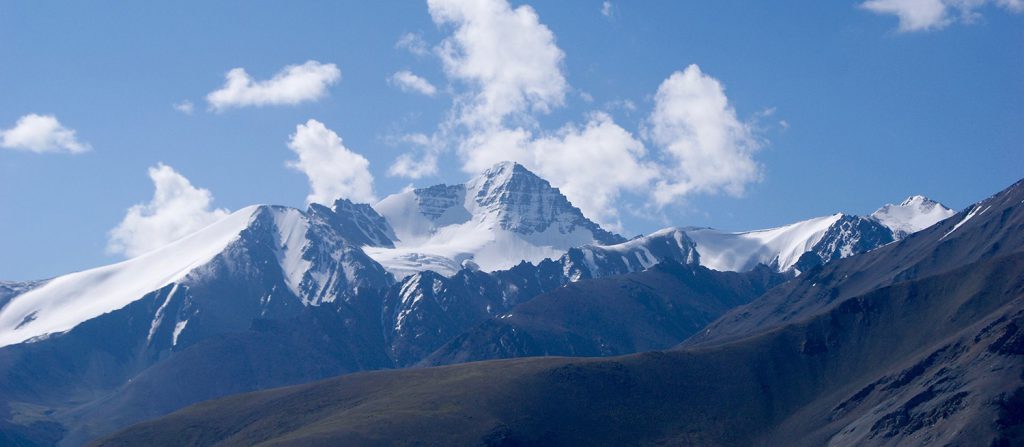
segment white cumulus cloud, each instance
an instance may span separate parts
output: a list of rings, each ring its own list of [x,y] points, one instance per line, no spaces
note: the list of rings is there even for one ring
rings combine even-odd
[[[373,192],[373,177],[368,170],[369,162],[365,157],[346,148],[338,134],[328,128],[322,123],[311,118],[304,124],[297,125],[295,133],[291,136],[288,147],[298,155],[298,160],[288,162],[287,166],[302,172],[307,176],[311,190],[306,199],[308,203],[332,204],[337,198],[345,198],[358,202],[374,202],[376,199]]]
[[[403,91],[408,92],[414,92],[429,96],[435,96],[437,92],[437,88],[425,79],[407,70],[402,70],[395,73],[389,78],[389,82],[398,87]]]
[[[469,172],[480,172],[499,162],[509,160],[519,162],[557,187],[586,215],[602,224],[617,226],[618,212],[616,202],[623,191],[644,191],[661,172],[648,158],[644,144],[633,134],[615,123],[609,114],[594,111],[583,125],[567,124],[555,131],[536,135],[524,128],[502,129],[474,134],[470,143],[476,150],[466,153],[465,164]]]
[[[735,195],[742,195],[747,184],[759,180],[761,169],[752,156],[762,145],[751,126],[739,120],[736,113],[725,94],[724,88],[717,79],[703,73],[697,65],[690,65],[684,71],[674,73],[661,84],[655,96],[655,106],[648,120],[651,140],[662,150],[668,161],[654,191],[655,200],[660,206],[669,203],[677,198],[694,192],[711,193],[722,191]]]
[[[463,162],[463,169],[472,172],[498,161],[516,158],[512,146],[522,134],[531,134],[529,130],[518,128],[518,124],[532,124],[534,113],[546,113],[563,104],[569,87],[562,71],[563,51],[556,45],[554,34],[542,23],[534,10],[526,4],[514,9],[504,0],[428,0],[428,8],[434,22],[439,26],[449,28],[451,33],[436,49],[448,80],[455,83],[457,93],[447,119],[436,134],[430,137],[432,145],[399,156],[388,171],[390,175],[418,178],[436,173],[438,156],[446,147],[456,147]],[[399,43],[402,47],[422,43],[418,35],[407,34]]]
[[[218,112],[234,107],[274,105],[292,105],[304,102],[317,100],[327,95],[327,88],[338,81],[342,74],[335,64],[325,64],[312,60],[303,64],[286,66],[269,80],[256,81],[242,68],[235,68],[226,73],[226,81],[223,87],[208,94],[206,98],[211,107]]]
[[[531,145],[534,169],[542,176],[560,188],[567,197],[588,216],[604,224],[619,226],[615,221],[618,216],[616,203],[622,191],[643,191],[658,174],[657,168],[646,158],[647,152],[643,144],[630,132],[616,124],[608,114],[594,112],[583,126],[568,124],[552,135],[537,138]]]
[[[612,17],[613,13],[613,6],[611,2],[612,1],[606,0],[602,2],[601,13],[606,17]]]
[[[650,197],[644,208],[655,210],[695,193],[742,194],[747,185],[760,179],[761,168],[753,156],[763,144],[753,124],[741,120],[727,98],[722,84],[693,65],[668,77],[657,90],[654,109],[642,125],[644,138],[616,123],[608,112],[591,112],[582,123],[569,123],[551,131],[541,127],[539,116],[564,105],[569,86],[563,69],[564,52],[557,46],[555,36],[528,5],[513,8],[504,0],[427,0],[433,22],[451,32],[436,49],[453,92],[452,108],[432,136],[419,135],[419,149],[399,156],[388,173],[413,179],[436,173],[439,154],[452,147],[466,172],[477,173],[505,160],[518,162],[550,181],[589,216],[605,225],[618,226],[620,198],[627,193]],[[604,106],[632,113],[638,106],[628,99]]]
[[[556,45],[554,33],[540,22],[538,15],[529,5],[523,5],[514,9],[504,0],[428,0],[429,13],[436,24],[454,26],[454,32],[440,44],[440,54],[448,78],[469,84],[470,90],[460,103],[457,118],[462,124],[472,127],[493,127],[501,125],[506,118],[528,111],[547,112],[556,107],[563,105],[568,85],[562,72],[563,51]]]
[[[520,161],[530,152],[522,149],[533,133],[529,128],[535,126],[534,114],[545,113],[563,105],[569,87],[563,72],[564,52],[557,46],[554,35],[529,5],[523,5],[513,9],[506,0],[428,0],[429,13],[436,24],[451,27],[451,35],[443,40],[438,49],[447,78],[462,90],[456,95],[450,119],[442,125],[443,138],[454,139],[465,171],[476,172],[504,159]]]
[[[923,31],[943,28],[957,21],[970,22],[981,16],[978,10],[987,4],[993,4],[1013,12],[1024,12],[1024,0],[873,0],[869,0],[859,4],[863,8],[878,14],[886,14],[898,16],[899,22],[899,30],[903,32]]]
[[[65,127],[52,115],[27,114],[18,119],[14,127],[0,131],[0,147],[17,150],[21,150],[39,153],[78,153],[85,152],[91,149],[90,145],[79,141],[76,136],[76,131]]]
[[[166,245],[207,226],[229,214],[226,209],[212,209],[213,196],[209,190],[195,187],[183,176],[169,166],[161,163],[148,169],[148,173],[155,187],[154,195],[149,203],[135,205],[129,208],[124,218],[119,225],[109,232],[108,252],[122,254],[128,257],[134,257]]]

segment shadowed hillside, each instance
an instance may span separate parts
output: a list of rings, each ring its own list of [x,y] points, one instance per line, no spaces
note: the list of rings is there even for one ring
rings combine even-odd
[[[947,442],[971,440],[966,435],[1011,436],[1010,427],[993,427],[1004,402],[1014,412],[1012,394],[1023,385],[1022,334],[1017,332],[1024,323],[1024,255],[1009,259],[980,263],[948,274],[882,289],[854,299],[819,317],[729,345],[706,349],[648,353],[610,359],[541,358],[483,362],[436,368],[356,374],[313,384],[237,396],[193,406],[162,419],[141,424],[96,444],[105,446],[174,443],[202,445],[330,445],[367,443],[524,445],[542,442],[557,445],[614,445],[664,442],[712,445],[787,444],[820,445],[842,428],[848,446],[870,441],[881,444],[923,436]],[[998,290],[983,291],[993,283],[1006,284]]]

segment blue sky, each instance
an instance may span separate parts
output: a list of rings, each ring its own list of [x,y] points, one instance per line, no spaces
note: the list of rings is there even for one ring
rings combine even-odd
[[[346,151],[339,164],[365,158],[375,198],[406,187],[465,181],[484,148],[475,144],[500,132],[522,130],[528,134],[519,153],[571,190],[588,192],[604,174],[568,171],[592,124],[621,140],[606,156],[630,156],[643,182],[620,179],[596,198],[577,192],[604,221],[630,235],[670,225],[693,225],[738,230],[768,227],[838,211],[866,214],[885,203],[921,193],[959,209],[1024,177],[1024,19],[1019,1],[999,0],[965,11],[932,1],[940,10],[912,11],[898,0],[809,2],[663,1],[612,1],[605,16],[602,1],[513,2],[507,10],[520,19],[508,34],[538,47],[516,57],[551,56],[551,60],[523,61],[536,70],[517,80],[481,78],[504,62],[473,51],[472,16],[423,2],[173,2],[168,3],[8,1],[0,3],[0,130],[11,131],[25,115],[52,116],[75,135],[52,141],[50,151],[10,133],[0,143],[0,279],[41,278],[124,259],[110,239],[131,206],[151,202],[155,185],[146,171],[162,163],[193,184],[186,197],[207,213],[186,224],[259,202],[304,207],[311,188],[307,175],[322,155],[289,147],[307,132],[316,147]],[[304,99],[262,99],[216,111],[206,95],[225,87],[225,73],[240,67],[257,83],[307,61],[334,65],[340,74]],[[395,174],[394,161],[407,152],[414,159],[436,153],[437,170],[417,178]],[[430,97],[392,79],[400,70],[415,74],[437,89]],[[710,140],[714,169],[695,169],[683,160]],[[527,91],[520,104],[480,99],[490,86],[503,93]],[[704,139],[680,134],[679,120],[708,130]],[[396,43],[411,32],[426,50],[420,54]],[[356,186],[321,190],[322,194],[368,196]],[[714,104],[721,94],[728,102],[705,118],[701,104]],[[445,42],[455,50],[446,62],[435,49]],[[415,134],[433,138],[429,147],[412,144]],[[352,176],[338,180],[340,185],[366,184]],[[187,101],[194,105],[190,114],[173,107]],[[306,167],[285,164],[308,155]],[[721,178],[705,178],[706,172],[724,172]],[[738,163],[755,171],[732,172]],[[508,106],[507,112],[480,112]]]

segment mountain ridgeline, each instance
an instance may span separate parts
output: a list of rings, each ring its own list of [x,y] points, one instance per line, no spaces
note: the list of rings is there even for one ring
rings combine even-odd
[[[747,304],[738,306],[674,349],[614,357],[535,357],[347,375],[314,383],[234,396],[186,408],[160,419],[139,424],[96,442],[100,447],[169,442],[204,445],[387,445],[391,444],[500,445],[845,445],[1021,445],[1024,440],[1024,255],[1024,185],[1023,181],[941,222],[878,249],[816,266]],[[646,270],[645,274],[663,274],[678,266]],[[635,285],[652,284],[658,279],[648,278]],[[529,312],[524,327],[537,312]]]
[[[919,232],[953,212],[930,200],[915,196],[899,205],[887,205],[870,217],[836,214],[768,230],[727,232],[704,228],[674,227],[626,240],[585,217],[559,190],[518,164],[501,163],[462,185],[441,185],[399,193],[370,206],[341,199],[329,207],[313,203],[307,210],[263,205],[248,207],[170,245],[120,263],[40,281],[0,284],[0,443],[19,445],[78,445],[143,420],[161,416],[197,402],[238,393],[303,383],[361,371],[445,365],[480,360],[538,356],[613,356],[668,349],[688,339],[695,346],[716,346],[789,324],[795,316],[813,315],[829,306],[792,300],[809,278],[877,252],[919,243]],[[849,295],[864,293],[885,281],[850,270]],[[887,279],[891,285],[935,273],[926,269]],[[989,212],[975,210],[948,237],[967,232],[969,218]],[[962,259],[980,261],[995,255],[983,253]],[[923,256],[944,246],[919,248]]]

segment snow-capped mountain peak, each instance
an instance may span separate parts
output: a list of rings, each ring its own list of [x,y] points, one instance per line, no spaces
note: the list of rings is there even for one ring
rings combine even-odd
[[[629,256],[620,256],[606,247],[627,242],[619,236],[608,232],[588,219],[556,188],[520,164],[503,161],[462,185],[438,185],[389,196],[374,206],[394,229],[399,240],[393,248],[366,248],[367,253],[399,278],[426,269],[449,275],[455,273],[467,259],[486,271],[509,268],[522,261],[539,262],[545,258],[558,259],[571,248],[582,248],[576,253],[569,253],[573,265],[586,269],[628,272],[651,264],[644,249],[657,238],[629,245]],[[798,271],[837,259],[868,251],[931,225],[953,213],[948,208],[922,196],[912,196],[899,205],[887,205],[869,217],[837,213],[770,229],[736,232],[692,227],[678,230],[692,242],[678,261],[697,262],[711,269],[723,271],[748,271],[762,263],[780,271]],[[585,256],[606,256],[615,262],[602,267]]]
[[[469,180],[465,185],[468,192],[466,205],[470,208],[506,209],[520,205],[524,199],[529,199],[530,195],[539,192],[543,193],[553,189],[547,181],[539,177],[518,163],[506,161],[496,164],[479,175]]]
[[[926,197],[922,195],[912,195],[905,199],[899,206],[905,207],[928,204],[930,205],[934,204],[938,204],[938,202],[933,201]]]
[[[728,232],[707,228],[687,228],[686,233],[694,242],[700,258],[700,264],[715,270],[726,271],[748,271],[760,264],[769,265],[779,271],[796,271],[870,250],[893,241],[891,231],[872,219],[840,213],[814,218],[775,228],[740,232]]]
[[[449,275],[460,269],[463,261],[469,259],[485,271],[509,268],[523,261],[538,262],[545,258],[557,258],[570,248],[590,244],[612,244],[626,241],[621,236],[608,232],[582,214],[558,189],[523,166],[513,162],[501,162],[461,185],[439,185],[407,191],[386,197],[373,206],[393,228],[398,239],[394,249],[379,247],[366,248],[367,253],[399,277],[425,270],[432,270]]]
[[[570,250],[558,260],[562,266],[564,276],[571,281],[577,281],[583,279],[642,271],[666,260],[670,260],[683,264],[695,265],[700,263],[694,243],[683,228],[668,227],[644,236],[639,236],[622,243],[611,245],[588,245]]]
[[[493,217],[501,228],[524,235],[546,232],[550,227],[557,227],[558,233],[567,234],[572,232],[579,226],[592,232],[595,240],[601,244],[610,244],[625,242],[623,238],[602,229],[595,223],[586,218],[558,189],[520,164],[506,161],[497,164],[466,184],[468,200],[466,204],[477,212],[473,214]]]
[[[519,163],[507,161],[497,163],[466,183],[475,192],[474,196],[478,195],[483,196],[489,195],[492,191],[509,190],[508,186],[513,180],[527,182],[546,182]]]
[[[898,240],[910,234],[927,228],[955,214],[955,212],[942,204],[920,195],[914,195],[906,199],[898,205],[886,204],[871,214],[872,218],[893,231],[894,237]]]
[[[336,200],[329,212],[326,207],[316,204],[311,204],[307,214],[321,216],[331,221],[331,225],[335,227],[349,242],[358,245],[389,247],[393,247],[397,237],[388,222],[369,205],[361,203],[355,203],[347,199],[342,198]]]
[[[801,256],[821,240],[829,229],[842,218],[843,214],[838,213],[833,215],[810,219],[776,228],[741,232],[728,232],[707,228],[687,228],[686,233],[695,242],[701,264],[711,269],[723,271],[746,271],[752,269],[758,264],[774,265],[780,270],[786,270],[795,265]]]
[[[52,333],[66,331],[82,322],[121,308],[153,291],[180,280],[196,268],[206,263],[232,243],[249,224],[260,207],[254,206],[239,210],[199,231],[159,249],[116,264],[73,273],[54,278],[43,285],[13,298],[0,312],[0,347]]]
[[[205,228],[161,248],[123,262],[60,276],[12,297],[0,309],[0,347],[71,329],[81,323],[123,308],[170,287],[171,292],[160,297],[168,304],[172,299],[191,302],[191,312],[198,312],[205,302],[223,301],[212,307],[239,314],[249,311],[258,313],[307,306],[349,297],[362,287],[385,287],[393,281],[385,271],[362,252],[359,246],[389,231],[387,227],[372,227],[371,222],[383,223],[383,219],[368,206],[354,206],[358,214],[341,215],[321,206],[312,206],[308,212],[283,206],[254,205],[237,211]],[[167,324],[182,326],[174,331],[174,345],[183,330],[191,330],[196,324],[186,326],[187,316],[176,321],[167,320]],[[162,309],[154,318],[154,330],[165,321]],[[249,286],[258,287],[252,296],[243,293],[240,289]],[[238,298],[234,308],[224,302]],[[220,318],[206,314],[209,322]]]

